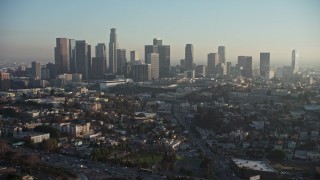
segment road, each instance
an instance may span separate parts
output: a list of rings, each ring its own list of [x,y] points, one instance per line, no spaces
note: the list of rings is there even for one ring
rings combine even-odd
[[[178,122],[183,126],[185,130],[188,130],[190,138],[190,141],[195,145],[202,151],[204,155],[211,158],[212,162],[212,170],[215,174],[217,179],[221,179],[223,180],[227,179],[230,180],[238,180],[241,178],[236,177],[229,166],[227,159],[226,159],[222,156],[218,154],[214,154],[205,144],[205,141],[200,138],[195,134],[191,130],[191,124],[189,124],[184,118],[184,114],[183,116],[180,112],[179,104],[174,104],[174,114],[177,119]]]
[[[58,168],[62,168],[67,169],[73,172],[78,175],[79,179],[84,179],[96,180],[114,178],[123,178],[134,179],[138,176],[140,176],[144,179],[166,179],[163,176],[155,174],[150,174],[138,172],[139,168],[132,168],[121,166],[115,165],[108,163],[104,163],[92,161],[87,159],[83,159],[75,157],[62,155],[61,154],[47,153],[40,151],[41,162],[46,165]],[[25,153],[35,153],[33,149],[25,148]]]

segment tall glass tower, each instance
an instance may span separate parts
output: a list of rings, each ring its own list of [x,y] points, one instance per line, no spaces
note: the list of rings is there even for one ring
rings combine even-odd
[[[109,73],[115,73],[113,74],[117,73],[117,54],[118,44],[117,39],[116,28],[112,28],[111,31],[110,35],[109,50]]]
[[[293,74],[297,73],[298,69],[297,55],[297,51],[294,49],[292,52],[292,59],[291,64],[292,72]]]
[[[226,63],[225,50],[226,49],[225,46],[219,46],[218,49],[219,59],[219,63],[217,64],[222,63]]]
[[[188,70],[194,70],[193,65],[194,54],[193,53],[193,45],[191,44],[186,44],[185,51],[185,69]]]

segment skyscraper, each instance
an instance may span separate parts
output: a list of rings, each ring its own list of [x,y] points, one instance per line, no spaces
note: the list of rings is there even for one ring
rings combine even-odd
[[[69,60],[69,42],[67,38],[56,38],[55,56],[55,61],[57,73],[58,74],[68,73],[70,69]]]
[[[152,53],[148,54],[148,58],[147,56],[149,62],[151,62],[151,75],[152,79],[158,79],[159,77],[159,54],[157,53]]]
[[[113,74],[117,73],[117,54],[118,44],[117,39],[116,28],[112,28],[111,31],[110,35],[109,50],[109,72],[111,73],[115,73]]]
[[[82,74],[83,79],[85,80],[89,80],[89,77],[91,73],[91,46],[87,44],[88,43],[84,40],[78,40],[80,41],[76,41],[76,73]]]
[[[260,53],[260,76],[263,76],[264,77],[269,74],[270,68],[270,53],[268,52],[263,52],[265,53]]]
[[[292,72],[293,74],[297,73],[298,69],[297,55],[297,51],[294,49],[292,52],[292,59],[291,64]]]
[[[0,90],[2,91],[6,91],[10,89],[10,73],[0,72]]]
[[[87,47],[88,52],[87,56],[88,62],[87,60],[88,75],[89,76],[85,77],[87,81],[88,80],[91,78],[92,72],[92,60],[91,49],[91,45],[88,44]]]
[[[185,69],[185,59],[181,59],[180,62],[180,68],[182,71],[183,73]]]
[[[158,53],[159,55],[159,74],[160,78],[169,76],[170,60],[170,46],[168,45],[162,45],[162,40],[158,38],[153,40],[153,45],[145,45],[145,60],[146,64],[151,64],[151,62],[148,62],[147,56],[151,53]]]
[[[37,79],[41,79],[41,64],[39,62],[35,61],[34,60],[31,64],[32,74],[33,77]]]
[[[227,68],[226,66],[227,70],[227,75],[230,76],[231,74],[231,62],[227,62]]]
[[[153,45],[161,46],[162,44],[162,39],[160,38],[154,38],[153,41]]]
[[[96,57],[92,59],[92,78],[96,79],[103,78],[103,77],[106,72],[106,45],[103,43],[99,43],[99,44],[95,46],[95,51]]]
[[[252,63],[252,56],[238,56],[238,63],[241,73],[242,76],[247,78],[251,78],[253,76]]]
[[[75,40],[73,39],[69,39],[69,52],[70,68],[69,66],[70,70],[70,73],[75,73],[76,71],[76,47]]]
[[[126,49],[117,49],[117,74],[122,75],[125,73],[125,68],[127,60],[126,55]]]
[[[146,81],[151,80],[151,65],[149,64],[135,64],[131,66],[132,76],[134,82],[142,82]]]
[[[56,77],[56,65],[52,63],[48,63],[46,66],[48,71],[48,79],[55,79]]]
[[[196,68],[196,73],[195,73],[197,77],[205,77],[206,75],[206,66],[204,65],[197,65]]]
[[[193,51],[193,45],[191,44],[186,44],[185,51],[185,70],[194,70],[193,63],[194,56]]]
[[[138,51],[134,50],[132,51],[130,51],[130,63],[133,64],[137,61],[141,60],[140,59]]]
[[[205,74],[210,75],[212,75],[216,73],[215,70],[218,60],[219,57],[217,53],[209,53],[207,56],[207,73]]]
[[[145,45],[145,63],[147,64],[151,64],[151,62],[149,62],[147,58],[148,56],[148,54],[153,53],[158,53],[158,46],[156,45]]]
[[[97,59],[98,58],[105,58],[106,60],[106,45],[103,43],[98,43],[95,47],[95,51]]]
[[[219,46],[218,49],[219,58],[219,62],[217,62],[217,64],[222,63],[226,63],[225,52],[225,46]]]
[[[170,46],[168,45],[161,45],[158,50],[159,56],[159,74],[160,78],[167,77],[169,76],[170,60]]]

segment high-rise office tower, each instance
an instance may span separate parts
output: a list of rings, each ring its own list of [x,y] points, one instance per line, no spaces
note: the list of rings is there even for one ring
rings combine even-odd
[[[48,63],[46,66],[48,71],[48,79],[55,79],[56,77],[56,67],[55,69],[56,65],[52,63]]]
[[[117,39],[116,28],[112,28],[111,31],[110,35],[109,50],[109,73],[115,73],[113,74],[117,73],[117,54],[118,44]]]
[[[2,72],[0,72],[0,90],[2,91],[6,91],[10,89],[10,73]]]
[[[181,59],[180,62],[180,68],[185,69],[185,59]]]
[[[69,39],[69,52],[70,68],[69,66],[70,70],[70,73],[76,73],[76,41],[73,39]]]
[[[140,59],[138,51],[134,50],[132,51],[130,51],[130,63],[133,64],[137,61],[141,60]]]
[[[80,41],[76,41],[76,73],[82,74],[83,79],[85,80],[89,80],[91,72],[91,46],[87,44],[88,43],[84,40],[78,40]]]
[[[98,43],[95,47],[95,53],[97,58],[105,58],[106,60],[106,45],[103,43]]]
[[[122,75],[125,73],[125,68],[127,60],[126,55],[126,49],[117,49],[117,74]]]
[[[158,50],[159,56],[159,76],[162,77],[167,77],[169,76],[170,62],[170,46],[168,45],[162,45],[161,47],[160,45]]]
[[[69,42],[67,38],[56,38],[55,56],[55,61],[57,73],[58,74],[68,73],[70,69],[69,66]]]
[[[131,66],[132,77],[134,82],[142,82],[146,81],[151,80],[151,65],[149,64],[135,64]]]
[[[227,62],[222,64],[224,65],[222,66],[223,68],[223,75],[228,75],[228,69]]]
[[[218,49],[219,58],[219,62],[216,64],[222,63],[226,63],[225,50],[225,46],[219,46]]]
[[[131,62],[126,62],[124,69],[124,73],[123,74],[125,78],[132,78],[131,67],[133,64],[129,63]],[[140,63],[139,62],[138,60],[137,63],[133,63],[136,64]]]
[[[251,78],[253,76],[252,63],[252,56],[238,56],[238,63],[241,73],[242,76],[247,78]]]
[[[292,72],[293,74],[297,73],[298,69],[297,55],[297,51],[294,49],[292,52],[292,59],[291,64]]]
[[[46,66],[42,66],[44,67],[41,67],[41,79],[46,80],[50,79],[49,78],[49,71]]]
[[[217,53],[209,53],[207,56],[207,73],[205,74],[210,75],[212,75],[216,73],[215,70],[216,72],[216,66],[219,61],[218,62],[219,57]]]
[[[230,76],[231,74],[231,62],[227,62],[226,69],[227,67],[227,75]]]
[[[153,45],[145,45],[145,60],[146,64],[151,64],[151,62],[148,62],[147,56],[151,53],[158,53],[159,55],[159,76],[160,78],[169,76],[170,60],[170,46],[168,45],[162,45],[162,40],[160,39],[154,39],[153,41]]]
[[[206,75],[206,66],[204,65],[197,65],[196,68],[196,76],[199,77],[205,77]]]
[[[86,77],[86,80],[89,80],[91,78],[92,72],[92,60],[91,49],[91,45],[88,44],[87,46],[88,52],[87,59],[88,59],[87,63],[88,73],[88,77]]]
[[[293,75],[292,72],[292,66],[283,66],[282,71],[282,80],[285,81],[290,81],[291,80],[293,76],[291,75]]]
[[[260,53],[260,76],[263,76],[264,77],[269,74],[270,68],[270,53],[268,52],[263,52],[265,53]]]
[[[162,44],[162,39],[160,38],[154,38],[153,41],[153,45],[156,45],[161,46]]]
[[[189,71],[190,70],[194,70],[193,63],[194,56],[193,45],[191,44],[186,44],[185,51],[185,70]]]
[[[158,53],[158,46],[156,45],[145,45],[145,63],[147,64],[151,64],[151,62],[149,62],[147,58],[148,54],[153,53]]]
[[[37,79],[41,79],[41,64],[39,62],[35,61],[34,60],[31,64],[32,74],[33,77]]]
[[[106,67],[107,69],[106,62],[106,45],[103,43],[99,43],[99,44],[95,46],[95,51],[96,57],[92,59],[92,78],[97,79],[103,78],[105,73],[106,73]]]
[[[159,77],[159,54],[157,53],[149,53],[147,57],[149,62],[151,62],[151,75],[152,79],[158,79]]]

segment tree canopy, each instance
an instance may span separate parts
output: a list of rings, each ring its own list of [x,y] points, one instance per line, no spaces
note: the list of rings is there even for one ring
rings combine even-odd
[[[285,157],[286,156],[284,151],[278,149],[271,151],[268,155],[268,159],[276,161],[282,161]]]
[[[42,126],[38,126],[34,128],[34,131],[48,133],[50,133],[50,137],[53,138],[57,139],[59,138],[61,134],[59,130],[49,126],[45,125],[40,125]]]

